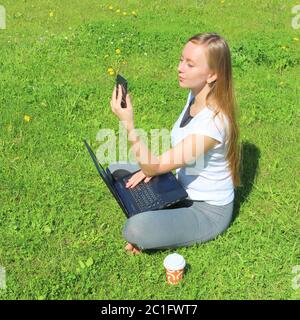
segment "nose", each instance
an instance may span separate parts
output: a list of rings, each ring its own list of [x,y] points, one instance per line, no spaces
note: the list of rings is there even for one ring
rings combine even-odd
[[[183,73],[183,67],[182,63],[179,63],[178,68],[177,66],[177,70],[179,73]]]

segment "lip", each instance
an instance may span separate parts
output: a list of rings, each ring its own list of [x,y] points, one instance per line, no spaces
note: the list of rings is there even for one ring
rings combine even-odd
[[[180,82],[181,81],[184,81],[185,79],[181,77],[179,77]]]

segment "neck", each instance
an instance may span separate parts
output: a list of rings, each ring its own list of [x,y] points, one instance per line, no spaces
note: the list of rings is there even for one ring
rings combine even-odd
[[[200,88],[195,89],[191,89],[192,93],[195,98],[194,104],[196,109],[199,110],[203,109],[207,104],[206,102],[206,98],[211,89],[209,87],[206,83],[206,85],[199,89]]]

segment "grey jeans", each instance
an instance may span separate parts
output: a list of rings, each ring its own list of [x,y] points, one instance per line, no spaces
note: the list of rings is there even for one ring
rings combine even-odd
[[[226,230],[230,224],[233,214],[233,202],[222,206],[211,205],[203,201],[194,201],[188,198],[166,209],[148,211],[140,213],[131,217],[127,220],[123,230],[123,235],[126,240],[131,243],[142,249],[160,249],[173,248],[191,245],[197,243],[202,243],[213,239]],[[110,163],[109,168],[115,178],[119,178],[140,169],[139,164],[125,163]]]

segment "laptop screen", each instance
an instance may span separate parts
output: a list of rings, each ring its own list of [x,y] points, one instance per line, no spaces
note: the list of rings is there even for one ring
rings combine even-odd
[[[127,212],[126,208],[125,207],[121,201],[119,197],[119,196],[115,190],[113,183],[111,180],[113,178],[109,177],[108,176],[108,175],[103,168],[101,164],[99,164],[97,159],[94,153],[86,141],[87,140],[83,140],[88,150],[97,169],[101,177],[104,181],[111,192],[112,194],[118,202],[122,209],[126,211]]]

